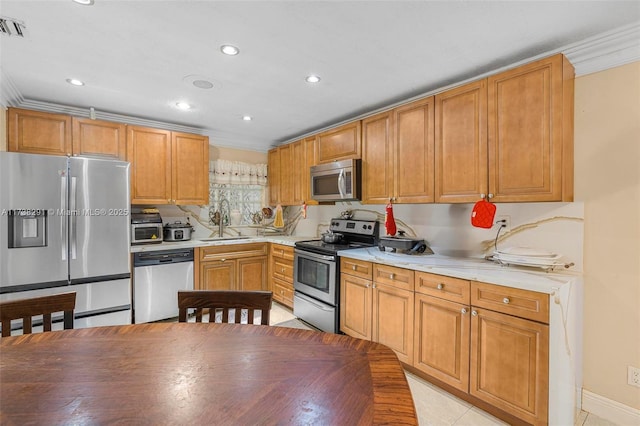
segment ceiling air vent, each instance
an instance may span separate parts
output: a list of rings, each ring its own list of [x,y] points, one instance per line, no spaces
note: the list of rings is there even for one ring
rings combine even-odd
[[[10,18],[4,17],[0,17],[0,33],[9,36],[13,36],[24,37],[24,29],[26,28],[23,22]]]

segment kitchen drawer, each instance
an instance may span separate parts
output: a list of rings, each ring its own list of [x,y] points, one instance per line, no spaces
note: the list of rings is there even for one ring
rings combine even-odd
[[[372,263],[365,261],[341,257],[340,272],[346,274],[370,280],[372,279],[373,272]]]
[[[286,282],[281,280],[274,277],[272,282],[273,286],[273,299],[289,307],[293,307],[293,296],[294,292],[292,284]]]
[[[271,270],[273,277],[283,280],[293,284],[293,261],[285,260],[278,258],[272,258],[271,264],[272,268]]]
[[[511,315],[536,321],[549,324],[549,294],[478,282],[471,282],[471,305]]]
[[[470,305],[470,281],[439,275],[421,272],[416,272],[415,281],[415,291],[422,294],[429,295],[454,302],[466,305]]]
[[[414,271],[385,265],[375,264],[373,270],[373,282],[386,284],[394,287],[411,291],[414,291]]]
[[[267,243],[247,243],[245,244],[224,245],[214,246],[200,247],[200,255],[199,257],[200,261],[204,261],[241,258],[267,255]]]
[[[270,251],[272,257],[277,257],[293,261],[294,257],[294,248],[292,247],[279,244],[273,244],[272,242]]]

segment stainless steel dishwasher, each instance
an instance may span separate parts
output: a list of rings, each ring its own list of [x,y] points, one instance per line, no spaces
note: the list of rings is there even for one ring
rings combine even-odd
[[[164,250],[134,253],[133,317],[133,323],[143,323],[178,317],[177,291],[182,290],[194,290],[194,253],[193,248],[185,249]]]

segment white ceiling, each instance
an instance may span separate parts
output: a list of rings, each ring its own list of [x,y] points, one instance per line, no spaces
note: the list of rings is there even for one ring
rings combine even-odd
[[[96,0],[93,6],[81,6],[69,0],[0,0],[0,16],[23,21],[26,37],[0,36],[0,54],[3,85],[11,85],[9,105],[19,106],[27,101],[38,101],[130,116],[196,128],[209,135],[213,145],[266,151],[270,146],[371,111],[580,41],[598,34],[640,21],[640,1],[294,1]],[[198,89],[188,81],[195,75],[215,83],[213,89]],[[223,55],[218,48],[226,43],[240,47],[240,54],[233,57]],[[191,111],[176,110],[174,103],[183,100],[195,105]],[[319,74],[323,80],[314,86],[304,81],[306,74]],[[87,84],[81,88],[68,85],[66,78],[78,78]],[[251,122],[240,120],[245,113],[255,118]]]

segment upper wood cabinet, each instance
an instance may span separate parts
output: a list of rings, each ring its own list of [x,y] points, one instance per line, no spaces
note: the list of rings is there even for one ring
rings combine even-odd
[[[434,97],[429,97],[362,120],[363,149],[363,203],[387,203],[391,197],[397,203],[425,203],[434,201]]]
[[[209,205],[209,142],[208,137],[194,134],[172,132],[172,192],[173,204],[180,205]]]
[[[488,193],[487,130],[487,80],[484,79],[435,95],[435,201],[441,203],[464,203],[475,202]]]
[[[8,150],[14,152],[53,155],[72,155],[72,144],[71,117],[67,115],[41,112],[14,108],[8,108],[7,114]]]
[[[387,111],[362,120],[362,202],[372,204],[376,203],[385,204],[394,196],[394,149],[392,137],[394,133],[393,118],[393,111]]]
[[[361,154],[361,121],[357,121],[320,133],[317,137],[317,163],[324,163],[353,158],[360,158]]]
[[[426,203],[434,201],[434,97],[428,97],[394,109],[395,134],[394,139],[394,160],[395,168],[394,172],[395,202],[400,203]]]
[[[489,193],[495,202],[508,201],[514,202],[521,201],[533,202],[544,201],[573,201],[573,120],[574,68],[562,54],[553,56],[488,77],[488,143]]]
[[[208,137],[167,131],[158,129],[133,126],[129,126],[127,134],[127,159],[131,164],[131,194],[132,204],[157,204],[202,205],[208,204],[209,195],[208,186],[208,168],[209,152]]]
[[[75,117],[64,115],[13,108],[8,108],[8,150],[16,152],[51,155],[95,156],[125,160],[126,156],[126,124]]]
[[[316,204],[318,203],[310,199],[310,181],[309,168],[316,163],[315,137],[311,137],[272,149],[268,153],[268,170],[269,204],[274,205],[280,204],[284,206],[289,205]]]
[[[73,155],[80,155],[108,157],[116,158],[122,160],[126,159],[126,124],[91,119],[72,117],[72,149]]]
[[[268,177],[269,199],[269,204],[274,206],[280,203],[280,189],[281,185],[280,172],[280,153],[278,148],[275,148],[268,151]]]

